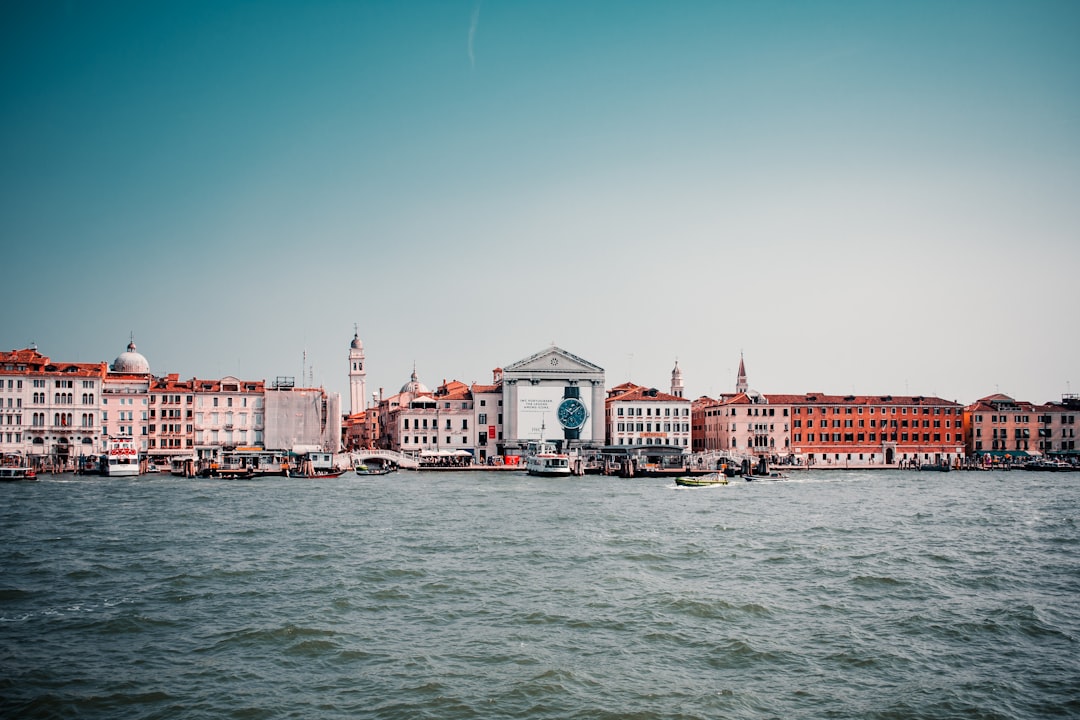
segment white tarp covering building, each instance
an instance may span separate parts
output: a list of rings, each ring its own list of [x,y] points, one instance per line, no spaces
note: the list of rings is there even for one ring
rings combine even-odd
[[[292,450],[299,446],[316,446],[325,451],[340,452],[341,429],[340,395],[328,394],[320,388],[267,388],[265,392],[265,448],[277,450]]]

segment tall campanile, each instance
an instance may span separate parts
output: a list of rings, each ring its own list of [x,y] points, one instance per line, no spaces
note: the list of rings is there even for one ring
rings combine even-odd
[[[671,373],[671,387],[670,394],[676,397],[682,398],[684,393],[684,386],[682,376],[682,372],[676,359],[675,365]]]
[[[364,367],[364,354],[363,345],[358,336],[358,330],[354,329],[354,337],[351,342],[349,353],[350,412],[350,414],[355,414],[365,410],[366,382],[366,371]]]

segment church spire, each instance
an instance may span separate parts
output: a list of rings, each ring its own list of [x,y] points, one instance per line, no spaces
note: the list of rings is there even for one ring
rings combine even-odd
[[[736,393],[744,393],[749,389],[748,386],[746,371],[742,353],[740,351],[740,362],[738,372],[736,388]]]

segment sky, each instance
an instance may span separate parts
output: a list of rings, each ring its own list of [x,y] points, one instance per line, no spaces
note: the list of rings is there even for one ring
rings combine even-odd
[[[0,4],[0,269],[4,298],[0,348],[30,346],[58,361],[112,361],[133,337],[156,375],[267,380],[284,375],[340,393],[348,409],[348,350],[355,328],[365,346],[368,391],[395,393],[415,372],[431,388],[446,380],[491,383],[492,371],[555,345],[604,368],[609,387],[627,381],[667,390],[677,360],[690,398],[733,391],[741,353],[753,388],[765,393],[933,395],[965,403],[998,392],[1039,403],[1080,390],[1080,3],[1030,0],[930,2],[440,0],[436,2],[94,2],[41,0]]]

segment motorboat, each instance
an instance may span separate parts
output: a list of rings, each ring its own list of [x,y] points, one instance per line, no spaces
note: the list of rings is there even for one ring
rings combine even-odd
[[[786,474],[774,471],[767,471],[763,473],[746,473],[742,475],[742,478],[747,481],[768,480],[780,480],[789,478]]]
[[[392,464],[375,464],[369,465],[365,463],[360,463],[354,469],[355,473],[360,476],[376,476],[389,474],[396,471],[397,467]]]
[[[680,476],[675,478],[675,482],[677,486],[686,487],[706,487],[729,484],[729,478],[722,472],[718,472],[697,476]]]

